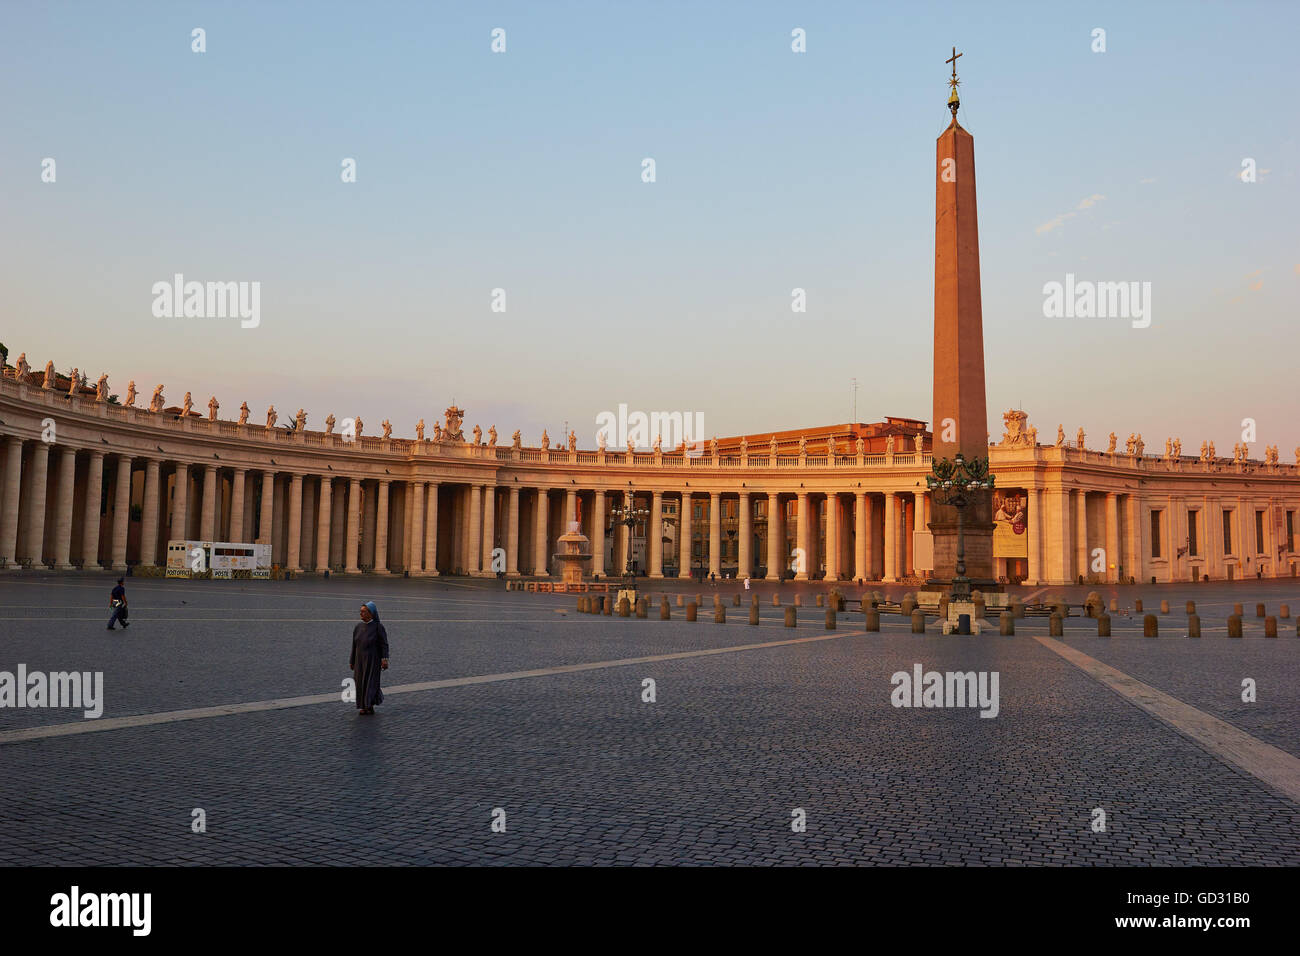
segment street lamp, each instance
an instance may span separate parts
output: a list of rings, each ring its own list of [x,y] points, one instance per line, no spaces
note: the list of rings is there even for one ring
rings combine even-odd
[[[952,461],[946,458],[932,461],[932,473],[926,477],[927,486],[939,504],[953,505],[957,513],[957,549],[955,575],[951,583],[950,598],[954,601],[967,601],[971,595],[970,582],[966,575],[964,556],[964,510],[970,502],[969,492],[994,489],[994,477],[989,471],[989,460],[985,458],[976,458],[969,461],[959,452]]]
[[[623,581],[623,588],[629,590],[635,590],[635,579],[631,571],[632,551],[632,530],[637,523],[646,519],[650,513],[648,509],[637,508],[635,504],[635,498],[632,493],[628,493],[625,498],[625,504],[611,508],[610,513],[614,524],[624,525],[627,529],[626,537],[627,543]]]

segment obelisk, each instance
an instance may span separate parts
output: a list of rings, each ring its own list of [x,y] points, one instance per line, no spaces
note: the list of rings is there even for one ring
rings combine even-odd
[[[955,62],[959,55],[954,48],[948,105],[953,119],[937,140],[936,167],[935,281],[933,395],[933,459],[954,459],[959,453],[967,460],[988,458],[988,443],[973,137],[956,121],[959,103]],[[994,586],[992,544],[992,491],[982,490],[969,493],[963,515],[963,534],[966,574],[973,588],[987,590]],[[953,505],[941,503],[941,494],[933,494],[930,527],[933,535],[934,567],[932,584],[950,584],[954,576],[957,559],[957,510]]]

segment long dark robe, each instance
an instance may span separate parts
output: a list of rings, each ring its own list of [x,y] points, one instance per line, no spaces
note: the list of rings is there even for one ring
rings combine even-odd
[[[354,630],[350,663],[356,686],[356,704],[359,709],[368,709],[384,701],[380,683],[381,661],[389,657],[389,648],[386,630],[378,620],[372,617],[370,621],[357,623]]]

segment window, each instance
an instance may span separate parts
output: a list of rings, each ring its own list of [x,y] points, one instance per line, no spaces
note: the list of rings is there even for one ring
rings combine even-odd
[[[1189,555],[1194,557],[1199,555],[1198,527],[1197,521],[1198,515],[1198,511],[1188,511],[1188,541]]]
[[[1159,510],[1152,510],[1150,514],[1151,524],[1151,552],[1152,558],[1160,558],[1162,555],[1162,540],[1161,527],[1162,512]]]
[[[1264,520],[1265,512],[1260,510],[1255,511],[1255,519],[1256,554],[1263,554],[1265,550],[1264,541]]]
[[[1294,511],[1287,511],[1286,516],[1286,529],[1287,551],[1295,551],[1294,540]]]
[[[1232,529],[1232,510],[1224,509],[1222,513],[1223,529],[1223,554],[1230,555],[1233,553],[1231,527]]]
[[[698,520],[703,518],[703,506],[699,503],[694,504],[694,518]]]

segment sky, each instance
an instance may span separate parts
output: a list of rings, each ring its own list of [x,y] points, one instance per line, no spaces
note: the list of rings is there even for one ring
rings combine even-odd
[[[284,422],[301,406],[316,429],[328,414],[363,417],[368,435],[387,417],[400,438],[456,401],[473,424],[535,442],[568,426],[593,448],[598,414],[619,409],[697,413],[717,436],[845,422],[856,419],[931,418],[935,140],[947,124],[947,57],[958,47],[962,123],[975,139],[989,430],[997,438],[1004,410],[1023,407],[1046,443],[1084,427],[1092,448],[1139,431],[1150,450],[1179,435],[1186,453],[1208,439],[1230,450],[1248,417],[1258,425],[1254,456],[1276,443],[1288,462],[1300,440],[1297,389],[1300,296],[1300,154],[1295,83],[1300,5],[1293,3],[553,3],[3,2],[0,32],[0,342],[35,366],[107,371],[117,394],[134,378],[143,405],[158,382],[174,404],[189,390],[201,411],[215,393],[229,419],[246,400],[258,422],[273,403]],[[1151,322],[1044,316],[1044,283],[1077,280],[1151,283]],[[260,319],[155,317],[153,285],[181,273],[187,280],[260,282]],[[807,312],[791,311],[793,289],[805,289]],[[792,51],[792,30],[805,31],[807,52]],[[355,160],[356,182],[342,182],[344,160]],[[505,30],[505,52],[491,50],[495,28]],[[643,182],[643,159],[654,159],[655,182]],[[204,30],[205,53],[192,50],[194,28]]]

